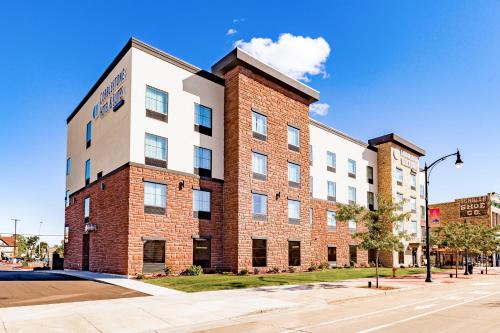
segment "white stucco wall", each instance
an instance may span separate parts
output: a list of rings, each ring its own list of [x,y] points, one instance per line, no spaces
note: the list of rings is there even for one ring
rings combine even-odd
[[[209,80],[134,48],[132,52],[133,67],[132,72],[132,107],[130,161],[143,164],[145,160],[144,153],[144,138],[146,132],[168,138],[168,149],[167,153],[168,169],[192,174],[194,163],[194,146],[204,147],[212,150],[212,178],[223,179],[224,127],[223,121],[224,99],[224,87]],[[168,123],[145,117],[145,94],[147,85],[168,92]],[[196,103],[212,108],[212,136],[207,136],[194,131],[194,112]]]
[[[311,123],[310,128],[310,141],[313,151],[313,164],[310,168],[310,173],[313,178],[313,198],[327,200],[327,182],[332,181],[336,182],[336,198],[338,203],[348,203],[348,186],[352,186],[356,188],[356,199],[358,204],[365,206],[367,205],[367,192],[370,191],[377,195],[377,153],[370,149],[360,143],[355,142]],[[327,171],[327,150],[336,154],[336,172]],[[354,179],[348,176],[348,159],[356,160],[356,178]],[[366,171],[368,165],[374,168],[374,184],[368,184],[367,177]]]
[[[71,194],[85,186],[85,163],[87,159],[91,159],[91,182],[97,179],[97,173],[103,171],[103,176],[129,161],[130,141],[130,133],[131,84],[131,51],[129,51],[114,68],[93,94],[80,109],[67,126],[67,158],[71,158],[71,168],[70,175],[66,177],[66,189]],[[110,111],[96,119],[92,117],[93,106],[99,102],[101,92],[122,70],[126,69],[126,78],[123,84],[125,91],[125,103],[116,112]],[[86,126],[89,121],[92,121],[92,140],[90,148],[86,148]]]

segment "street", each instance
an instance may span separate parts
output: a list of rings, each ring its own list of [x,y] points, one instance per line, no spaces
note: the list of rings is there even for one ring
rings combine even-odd
[[[210,329],[199,328],[199,332],[323,332],[454,332],[462,331],[487,332],[500,332],[500,276],[496,275],[485,279],[464,281],[458,284],[436,285],[428,288],[389,293],[389,294],[334,303],[314,308],[305,308],[251,316],[216,324]]]

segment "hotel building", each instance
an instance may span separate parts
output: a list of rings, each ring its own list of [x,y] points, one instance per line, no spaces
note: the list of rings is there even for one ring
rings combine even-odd
[[[421,230],[418,226],[423,218],[422,180],[419,174],[419,158],[425,154],[422,149],[392,133],[363,142],[309,118],[309,105],[319,99],[319,92],[283,74],[239,49],[235,49],[213,65],[209,73],[135,39],[131,39],[124,47],[68,118],[65,226],[65,268],[124,274],[151,273],[161,272],[167,264],[177,273],[194,264],[205,268],[238,271],[244,268],[266,271],[273,268],[305,270],[313,263],[328,262],[335,266],[365,265],[374,260],[373,254],[358,248],[352,234],[365,228],[352,221],[336,221],[337,204],[356,203],[376,210],[376,195],[405,201],[402,210],[411,212],[411,219],[400,222],[398,228],[406,230],[412,235],[402,253],[384,253],[382,264],[388,266],[419,265],[421,253]]]

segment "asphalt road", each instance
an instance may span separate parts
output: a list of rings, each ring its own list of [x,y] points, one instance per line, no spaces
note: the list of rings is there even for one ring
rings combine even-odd
[[[420,288],[408,291],[394,292],[384,295],[353,300],[303,309],[256,315],[233,320],[199,332],[278,332],[282,333],[309,332],[406,332],[472,332],[476,333],[489,332],[500,332],[500,276],[496,275],[485,279],[464,282],[459,284],[437,285],[424,289]]]
[[[70,276],[37,271],[0,271],[0,308],[7,307],[72,302],[121,298],[132,297],[146,296],[148,295],[117,286],[99,282],[85,280]]]

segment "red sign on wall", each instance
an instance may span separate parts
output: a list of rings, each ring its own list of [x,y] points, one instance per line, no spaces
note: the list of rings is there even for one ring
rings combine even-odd
[[[430,208],[429,211],[429,218],[432,223],[439,223],[440,221],[440,209],[438,208]]]

